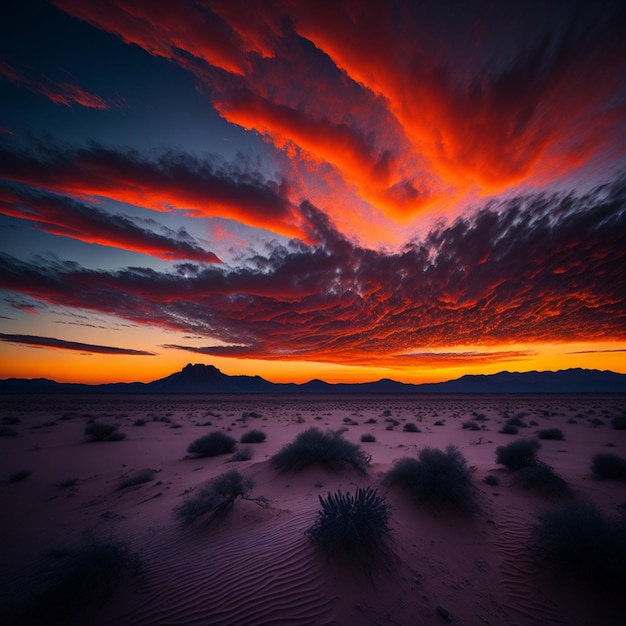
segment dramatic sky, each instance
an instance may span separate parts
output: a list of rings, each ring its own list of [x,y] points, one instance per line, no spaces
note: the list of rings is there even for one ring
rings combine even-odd
[[[626,11],[624,1],[561,1],[173,0],[2,0],[0,11],[0,377],[38,377],[87,382],[154,380],[193,362],[212,363],[228,374],[259,374],[273,381],[363,381],[386,377],[413,382],[445,380],[466,374],[587,367],[626,372]]]

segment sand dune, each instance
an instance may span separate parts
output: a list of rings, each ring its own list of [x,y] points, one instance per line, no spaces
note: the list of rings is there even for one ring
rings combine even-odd
[[[591,456],[605,450],[626,458],[626,431],[611,428],[610,419],[626,410],[626,399],[620,396],[333,397],[227,397],[223,396],[91,397],[4,396],[0,419],[10,431],[0,438],[0,549],[3,555],[0,576],[4,622],[16,622],[20,612],[45,589],[55,565],[45,553],[53,548],[75,544],[85,528],[97,536],[123,538],[142,559],[141,577],[127,576],[102,606],[89,606],[76,623],[124,625],[185,624],[237,625],[286,624],[441,624],[437,605],[446,606],[457,624],[621,624],[619,604],[576,582],[559,580],[533,555],[531,529],[538,515],[570,499],[589,500],[610,516],[623,515],[626,498],[626,482],[596,479],[590,472]],[[391,558],[370,574],[339,558],[329,559],[304,535],[319,510],[318,496],[341,489],[344,493],[368,485],[376,487],[392,506]],[[414,457],[423,446],[443,448],[450,443],[458,446],[472,468],[478,508],[473,515],[418,507],[404,489],[382,485],[381,479],[399,457]],[[371,433],[377,441],[360,444],[372,458],[366,475],[350,468],[337,473],[316,464],[299,472],[278,472],[269,460],[280,448],[309,427],[347,429],[343,437],[357,444],[364,433]],[[564,440],[542,440],[539,459],[550,465],[570,484],[571,497],[547,497],[517,486],[511,473],[495,462],[495,448],[546,427],[562,428]],[[173,514],[174,507],[212,478],[234,467],[256,482],[251,495],[268,498],[269,508],[238,500],[227,519],[184,526]],[[251,460],[228,463],[228,455],[190,459],[185,449],[194,438],[221,429],[237,439],[252,428],[265,431],[267,440],[250,446]],[[84,443],[84,429],[89,420],[117,424],[125,440]],[[151,481],[119,489],[120,481],[147,467],[156,471]],[[516,436],[499,433],[505,419],[518,415],[526,425]],[[23,480],[8,480],[21,469],[33,472]],[[482,482],[486,474],[498,477],[495,487]],[[462,428],[465,421],[476,421],[479,430]],[[404,432],[406,423],[414,423],[420,432]]]

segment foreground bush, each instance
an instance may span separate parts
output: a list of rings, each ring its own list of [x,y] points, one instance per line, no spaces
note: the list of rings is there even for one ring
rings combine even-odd
[[[564,436],[562,430],[557,428],[548,428],[537,431],[537,435],[539,439],[548,440],[563,440]]]
[[[260,443],[265,441],[267,436],[265,432],[260,430],[255,429],[247,432],[242,435],[240,439],[241,443],[249,444],[254,443]]]
[[[390,533],[389,521],[390,509],[384,498],[378,495],[374,488],[357,488],[354,496],[349,492],[344,495],[339,491],[334,494],[328,493],[326,498],[319,496],[321,507],[316,521],[306,532],[314,543],[318,545],[330,556],[341,553],[359,561],[371,562],[385,550],[385,539]]]
[[[471,511],[474,506],[474,493],[471,477],[471,472],[461,452],[454,446],[448,446],[445,452],[441,450],[427,447],[420,450],[417,459],[405,457],[395,462],[394,466],[385,476],[384,483],[390,485],[400,484],[408,488],[418,504],[441,505],[450,505],[465,511]]]
[[[91,442],[110,441],[120,441],[126,438],[126,434],[118,431],[119,425],[115,424],[107,424],[93,421],[95,422],[87,424],[84,431],[87,441]]]
[[[317,428],[313,427],[299,434],[293,442],[283,447],[271,460],[274,466],[281,471],[298,470],[317,462],[322,463],[335,471],[348,465],[355,468],[359,471],[365,473],[370,458],[361,449],[359,445],[350,442],[343,438],[343,430],[322,432]]]
[[[555,496],[568,495],[571,491],[566,481],[559,475],[554,470],[550,465],[538,461],[535,465],[522,468],[517,474],[515,478],[515,483],[524,489],[531,490],[546,496]]]
[[[609,519],[591,504],[575,502],[541,515],[539,523],[533,529],[536,553],[546,561],[558,574],[568,577],[574,577],[600,590],[611,592],[621,592],[626,584],[626,520],[623,516],[616,519]]]
[[[537,453],[542,444],[536,439],[519,439],[504,446],[499,446],[496,450],[496,462],[510,469],[515,470],[535,465],[537,462]]]
[[[626,477],[626,458],[623,458],[611,453],[598,453],[593,456],[592,461],[591,470],[596,477],[607,479],[617,479]]]
[[[221,431],[215,431],[197,439],[190,443],[187,449],[188,453],[196,455],[198,457],[211,457],[232,452],[236,444],[235,439]]]
[[[214,478],[191,497],[174,509],[175,516],[186,524],[191,524],[203,515],[208,522],[224,516],[231,510],[238,499],[243,499],[252,501],[261,506],[266,507],[268,502],[263,498],[249,498],[249,492],[254,486],[254,481],[250,478],[245,478],[236,470],[231,470]]]
[[[86,534],[82,544],[72,549],[57,549],[52,553],[56,562],[49,574],[49,580],[46,590],[30,602],[29,606],[17,623],[61,624],[84,623],[86,610],[97,610],[119,585],[125,574],[138,575],[141,569],[140,559],[137,554],[132,553],[128,543],[114,538],[102,539]]]

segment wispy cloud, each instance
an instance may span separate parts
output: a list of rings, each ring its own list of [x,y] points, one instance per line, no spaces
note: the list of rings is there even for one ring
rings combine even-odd
[[[92,353],[115,355],[146,356],[156,356],[153,352],[108,346],[96,345],[47,337],[19,334],[10,334],[0,333],[0,341],[10,343],[14,343],[37,347],[68,350]]]

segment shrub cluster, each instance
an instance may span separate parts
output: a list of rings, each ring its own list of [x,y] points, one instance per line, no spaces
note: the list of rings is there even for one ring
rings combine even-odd
[[[366,443],[371,443],[376,442],[376,437],[372,434],[368,433],[364,433],[360,438],[361,442]]]
[[[536,465],[537,461],[537,453],[542,444],[536,439],[519,439],[504,446],[499,446],[496,450],[496,462],[510,469],[515,470]]]
[[[281,471],[298,470],[317,462],[324,464],[333,470],[337,470],[345,466],[351,466],[361,472],[365,473],[370,458],[363,452],[359,446],[343,438],[343,430],[323,432],[316,427],[312,427],[299,434],[294,441],[284,446],[271,460],[274,466]]]
[[[267,436],[265,432],[257,429],[254,429],[243,434],[240,439],[241,443],[249,444],[254,443],[260,443],[265,441]]]
[[[232,452],[236,444],[235,439],[221,431],[215,431],[193,441],[187,448],[187,452],[198,457],[211,457]]]
[[[126,438],[126,434],[118,431],[119,425],[115,424],[107,424],[94,421],[85,425],[84,433],[88,442],[113,441],[120,441]]]
[[[548,428],[537,431],[537,438],[545,440],[563,440],[564,436],[562,430],[558,428]]]
[[[462,453],[454,446],[448,446],[445,451],[427,447],[420,450],[417,459],[405,457],[396,461],[393,467],[385,476],[384,483],[388,485],[400,484],[408,488],[418,504],[439,505],[450,505],[464,511],[471,511],[474,507],[474,493],[471,477],[471,472]]]
[[[598,453],[593,456],[592,461],[591,469],[594,475],[600,478],[609,479],[617,479],[626,477],[626,458],[610,453]]]
[[[523,468],[517,472],[515,479],[515,483],[524,489],[531,490],[546,496],[560,496],[569,494],[571,491],[566,481],[559,475],[554,470],[551,466],[545,463],[537,461],[535,465]]]
[[[344,495],[339,491],[334,494],[328,493],[326,498],[319,496],[321,507],[316,522],[306,531],[312,541],[317,544],[329,555],[343,553],[354,559],[370,562],[384,551],[386,538],[390,533],[389,521],[390,509],[384,498],[378,495],[374,488],[357,488],[354,496],[349,492]]]
[[[539,522],[533,529],[536,553],[561,575],[575,577],[600,590],[619,593],[626,584],[626,518],[608,519],[593,505],[581,502],[573,502],[542,515]]]
[[[265,498],[249,498],[249,492],[255,486],[252,478],[245,478],[236,470],[231,470],[214,478],[192,496],[174,509],[175,516],[186,524],[191,524],[200,517],[205,516],[208,521],[212,521],[225,515],[231,510],[238,499],[244,499],[252,501],[264,507],[268,506]]]
[[[502,427],[499,432],[503,434],[513,435],[518,434],[519,430],[520,429],[516,426],[508,423],[505,423]]]
[[[403,429],[404,432],[411,432],[415,433],[420,432],[420,431],[419,427],[414,423],[410,422],[404,424]]]

